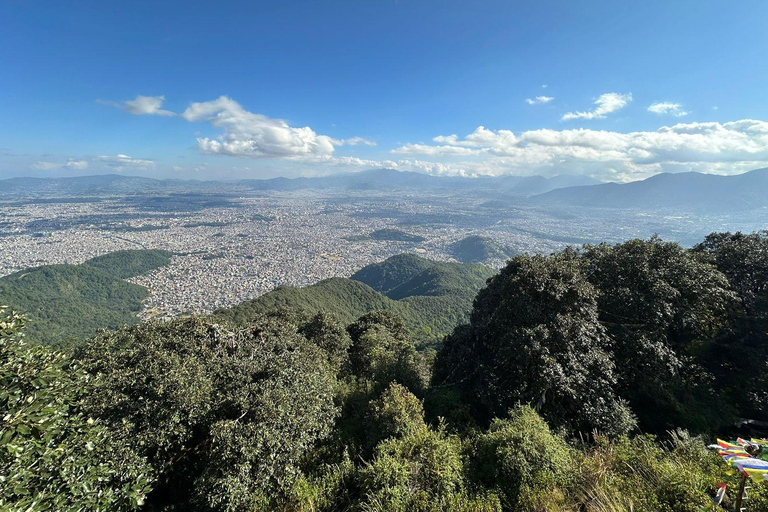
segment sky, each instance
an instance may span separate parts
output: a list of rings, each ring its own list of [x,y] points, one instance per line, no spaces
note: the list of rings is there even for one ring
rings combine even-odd
[[[768,3],[763,0],[718,1],[704,0],[529,0],[477,0],[221,1],[217,2],[0,0],[0,176],[67,176],[110,173],[184,179],[227,179],[308,176],[382,168],[450,175],[586,175],[605,181],[630,182],[662,172],[739,173],[768,166]]]

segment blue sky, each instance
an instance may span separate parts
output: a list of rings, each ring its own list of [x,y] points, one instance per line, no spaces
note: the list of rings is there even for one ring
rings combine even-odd
[[[492,1],[406,0],[242,2],[133,2],[0,0],[0,177],[120,173],[195,179],[313,175],[387,167],[439,174],[587,174],[603,180],[626,181],[662,172],[700,171],[730,174],[768,165],[768,42],[768,1],[750,1]]]

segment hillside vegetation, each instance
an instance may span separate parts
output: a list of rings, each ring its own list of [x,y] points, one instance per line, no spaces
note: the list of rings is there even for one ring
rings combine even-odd
[[[151,250],[122,250],[113,252],[87,260],[82,265],[96,268],[121,279],[125,279],[145,274],[156,269],[170,264],[172,253],[162,250],[153,249]]]
[[[28,316],[27,337],[32,340],[48,344],[63,344],[76,343],[94,335],[98,329],[105,328],[115,329],[125,325],[138,323],[137,315],[149,293],[145,287],[130,283],[122,279],[144,273],[170,262],[170,252],[154,250],[126,250],[107,254],[87,261],[80,265],[49,265],[28,269],[0,278],[0,304],[24,313]]]
[[[451,255],[460,262],[471,263],[480,263],[492,260],[505,260],[514,256],[517,252],[512,248],[504,246],[493,240],[482,236],[473,235],[467,237],[452,244],[449,248]]]
[[[366,266],[349,278],[332,278],[307,287],[280,287],[260,297],[233,307],[216,311],[211,318],[222,321],[226,320],[237,326],[246,326],[265,314],[282,310],[290,310],[306,317],[322,312],[348,324],[365,313],[382,310],[396,313],[402,317],[409,330],[422,342],[433,341],[446,334],[466,319],[475,295],[493,273],[491,269],[485,266],[435,262],[410,254],[404,254],[389,258],[383,262]]]
[[[45,347],[23,344],[25,318],[8,311],[0,312],[0,455],[0,509],[32,512],[93,510],[182,512],[406,512],[697,512],[714,509],[710,497],[725,483],[725,505],[731,508],[742,477],[706,446],[719,436],[765,437],[765,433],[733,427],[737,417],[768,421],[768,232],[713,234],[691,249],[655,238],[569,248],[549,255],[516,255],[478,291],[467,322],[454,328],[437,351],[420,351],[404,317],[393,310],[368,312],[348,322],[324,313],[297,315],[294,306],[343,312],[347,306],[393,307],[411,300],[445,299],[451,295],[411,295],[398,300],[385,296],[402,287],[424,293],[460,286],[466,269],[403,256],[365,268],[361,276],[377,288],[351,279],[330,280],[305,289],[276,290],[265,303],[251,303],[241,327],[196,317],[124,327],[99,333],[69,356]],[[750,512],[768,511],[768,489],[755,474],[747,505]]]

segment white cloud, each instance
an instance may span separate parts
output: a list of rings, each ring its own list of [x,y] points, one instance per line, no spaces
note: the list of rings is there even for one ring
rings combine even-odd
[[[150,115],[175,116],[176,114],[170,111],[161,109],[162,105],[165,100],[165,96],[146,96],[138,95],[135,99],[122,102],[116,102],[97,100],[100,103],[115,106],[125,111],[134,115]]]
[[[623,108],[633,99],[631,93],[624,94],[614,93],[604,93],[594,103],[596,106],[595,110],[582,112],[570,112],[563,115],[561,119],[564,121],[576,119],[600,119],[605,118],[607,114],[614,112]]]
[[[377,146],[377,142],[361,137],[354,137],[347,139],[333,139],[334,145],[351,145],[349,146],[363,145],[373,147]]]
[[[67,169],[74,170],[83,170],[88,168],[88,161],[80,159],[78,160],[70,158],[67,162],[59,162],[39,161],[31,167],[36,170],[46,171]]]
[[[79,170],[83,170],[88,168],[88,161],[84,160],[79,160],[69,159],[65,165],[68,169]]]
[[[601,130],[580,129],[560,130],[545,129],[528,131],[517,134],[507,130],[495,131],[480,127],[462,139],[455,135],[434,137],[435,144],[407,144],[391,151],[396,154],[427,156],[439,161],[426,163],[419,160],[411,160],[411,165],[436,173],[475,174],[518,174],[522,175],[585,174],[604,179],[626,180],[643,178],[659,172],[675,172],[693,170],[726,174],[733,174],[768,164],[768,122],[753,120],[741,120],[722,124],[717,122],[677,124],[650,131],[624,133]],[[401,168],[409,168],[407,161],[397,161]]]
[[[216,100],[192,104],[180,115],[189,122],[206,121],[215,127],[223,130],[223,134],[215,139],[203,137],[197,139],[199,146],[205,153],[253,158],[318,159],[329,159],[334,151],[334,145],[345,143],[324,135],[319,135],[308,127],[297,128],[291,126],[284,120],[271,118],[245,110],[239,103],[222,95]]]
[[[543,96],[537,96],[533,99],[530,98],[526,99],[526,102],[531,105],[540,104],[545,104],[550,102],[554,100],[554,97],[545,96],[541,95]]]
[[[682,110],[682,105],[678,103],[666,102],[656,102],[649,106],[647,110],[658,115],[664,115],[668,114],[677,117],[682,117],[688,115],[688,112]]]
[[[63,165],[60,163],[51,162],[43,161],[39,161],[31,166],[36,170],[45,171],[58,169]]]
[[[156,167],[156,163],[152,159],[133,158],[127,155],[121,154],[114,156],[99,156],[94,160],[117,171],[130,170],[151,170]]]

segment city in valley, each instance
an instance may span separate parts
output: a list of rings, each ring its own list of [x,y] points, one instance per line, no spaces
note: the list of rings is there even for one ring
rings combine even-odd
[[[402,252],[414,252],[430,259],[452,261],[451,245],[468,236],[479,235],[519,252],[548,253],[568,245],[617,241],[655,235],[691,246],[711,231],[755,231],[766,225],[766,209],[720,214],[658,209],[614,209],[538,206],[518,197],[480,200],[476,195],[422,190],[378,191],[318,190],[266,191],[212,183],[209,190],[198,182],[193,189],[167,193],[24,196],[5,196],[0,202],[0,276],[45,264],[78,263],[112,251],[138,248],[163,249],[174,253],[171,264],[130,280],[151,289],[140,316],[144,318],[167,318],[187,314],[204,313],[246,301],[282,285],[303,286],[331,277],[347,276],[364,266]],[[484,263],[499,269],[504,259],[490,259]],[[378,232],[390,233],[384,237],[370,236]]]

